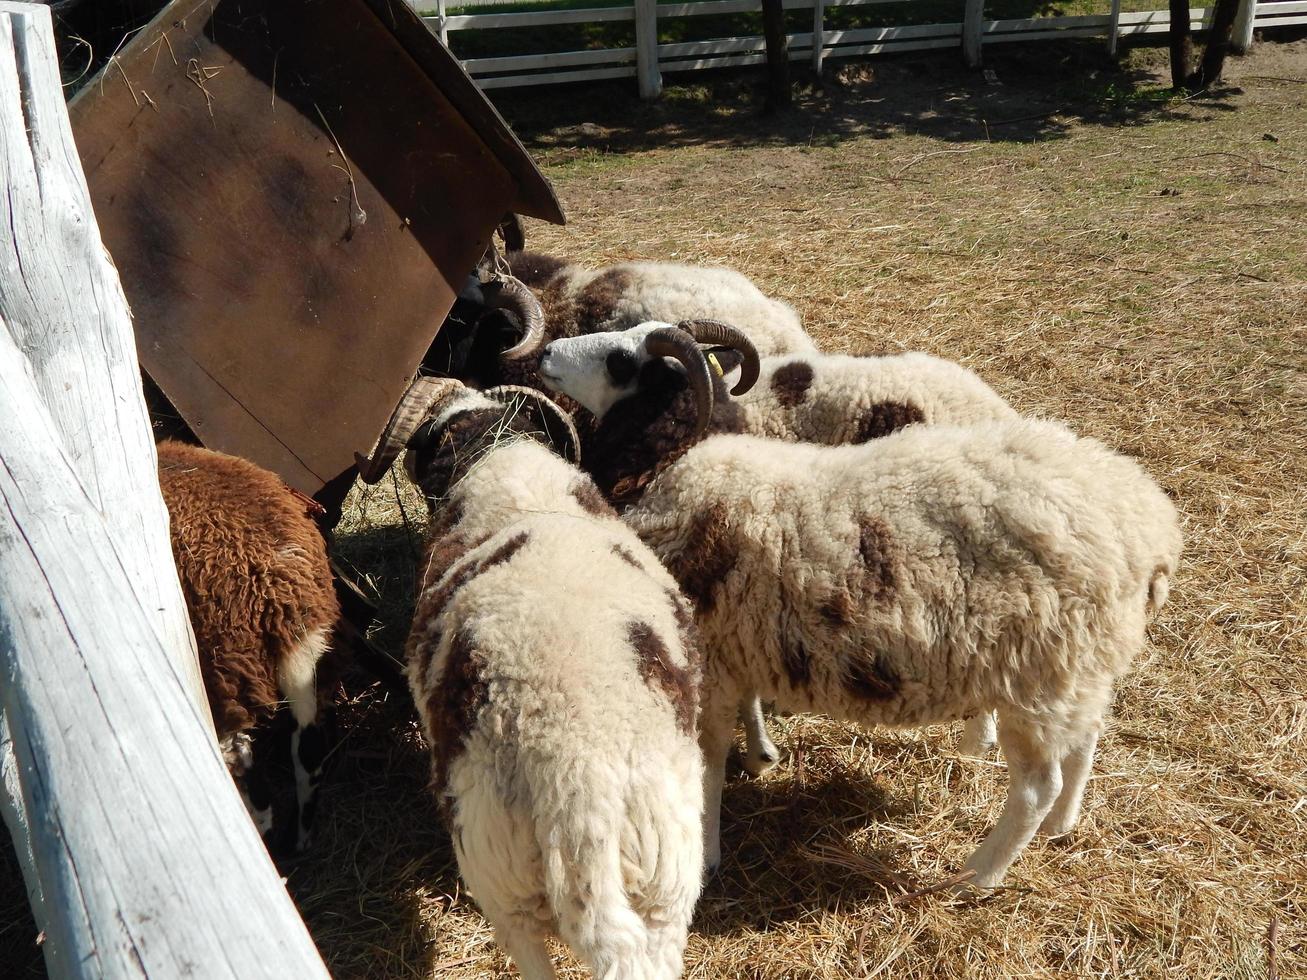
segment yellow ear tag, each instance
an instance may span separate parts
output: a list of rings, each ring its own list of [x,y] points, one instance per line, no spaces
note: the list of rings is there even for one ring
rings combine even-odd
[[[710,352],[706,356],[706,360],[716,374],[718,378],[724,377],[724,372],[714,353]]]

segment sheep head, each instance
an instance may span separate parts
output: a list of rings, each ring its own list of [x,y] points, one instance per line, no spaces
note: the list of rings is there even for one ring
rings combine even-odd
[[[361,477],[366,483],[378,483],[400,452],[406,450],[405,471],[429,499],[442,498],[475,461],[495,446],[517,438],[532,438],[547,445],[575,463],[580,459],[580,441],[570,417],[544,394],[526,387],[503,385],[477,392],[452,379],[418,378],[405,394],[372,453],[367,457],[355,454]]]
[[[694,391],[698,412],[695,439],[702,438],[708,428],[714,406],[714,372],[720,377],[723,372],[701,345],[722,345],[742,355],[741,376],[732,393],[741,394],[751,388],[759,374],[758,352],[740,330],[714,320],[690,320],[674,325],[653,321],[623,331],[599,333],[557,340],[545,346],[540,367],[540,378],[552,389],[572,397],[600,419],[617,403],[634,397],[658,397],[688,386]]]

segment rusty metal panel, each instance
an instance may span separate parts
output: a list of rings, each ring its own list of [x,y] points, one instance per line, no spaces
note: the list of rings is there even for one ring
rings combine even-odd
[[[502,214],[516,205],[561,221],[552,192],[494,111],[471,112],[466,90],[449,81],[463,70],[403,4],[387,0],[175,0],[72,104],[74,130],[102,232],[134,310],[141,363],[205,445],[253,459],[305,493],[315,493],[350,467],[353,452],[375,439]]]

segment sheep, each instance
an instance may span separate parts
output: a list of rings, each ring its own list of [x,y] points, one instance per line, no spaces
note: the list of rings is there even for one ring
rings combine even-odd
[[[296,786],[296,813],[292,844],[297,852],[307,847],[326,748],[325,730],[319,723],[318,671],[329,648],[340,613],[323,537],[311,516],[315,503],[285,486],[278,477],[247,460],[167,439],[157,445],[160,488],[169,513],[172,549],[196,640],[201,674],[222,752],[261,834],[272,832],[271,797],[253,759],[251,732],[272,719],[283,698],[293,719],[291,746]]]
[[[715,369],[725,377],[715,386],[708,432],[732,432],[829,445],[859,444],[914,423],[958,423],[1017,418],[1017,413],[977,375],[956,363],[914,352],[872,358],[815,353],[758,358],[743,335],[722,324],[710,329],[700,320],[677,325],[653,322],[625,330],[554,341],[544,348],[540,371],[546,384],[574,399],[599,420],[588,433],[587,458],[597,459],[599,484],[621,500],[628,500],[690,444],[697,413],[686,384],[708,374],[705,366],[684,375],[663,360],[677,348],[665,342],[651,351],[649,341],[674,331],[689,332],[693,339],[729,345],[713,354]],[[742,708],[746,739],[745,769],[759,776],[775,766],[780,756],[766,731],[759,699],[750,697]],[[991,714],[969,719],[959,749],[964,755],[982,755],[997,738]],[[740,361],[734,404],[723,405],[722,388],[736,376],[735,360]],[[679,357],[682,366],[707,357],[696,346],[689,358]]]
[[[697,741],[699,654],[692,613],[671,576],[603,500],[590,478],[555,453],[575,454],[578,439],[570,422],[546,397],[526,388],[492,388],[478,394],[453,380],[419,379],[370,458],[359,464],[364,480],[378,480],[405,445],[405,470],[427,499],[432,518],[407,654],[408,679],[433,756],[433,780],[463,878],[494,929],[498,943],[528,979],[555,976],[542,939],[548,930],[558,933],[597,977],[634,980],[678,977],[702,874],[703,769]]]
[[[763,355],[816,352],[816,345],[803,329],[795,311],[786,303],[767,297],[747,277],[730,269],[663,262],[627,262],[593,271],[549,255],[510,249],[503,260],[488,251],[478,274],[468,281],[453,312],[423,362],[428,371],[458,376],[477,386],[506,383],[541,387],[536,372],[540,347],[552,340],[626,328],[652,320],[669,321],[713,319],[739,324]],[[485,295],[485,289],[507,281],[530,288],[525,293],[514,285],[511,295]]]
[[[1007,803],[995,827],[966,863],[975,888],[995,887],[1037,830],[1059,837],[1073,829],[1113,685],[1143,647],[1147,617],[1163,605],[1181,546],[1175,507],[1138,464],[1055,423],[1012,418],[966,426],[913,426],[861,446],[825,447],[734,435],[709,436],[662,472],[624,516],[693,599],[705,652],[700,736],[706,762],[705,837],[709,868],[720,862],[718,827],[725,760],[740,697],[755,691],[793,710],[824,712],[852,722],[916,727],[996,710],[1010,781]]]

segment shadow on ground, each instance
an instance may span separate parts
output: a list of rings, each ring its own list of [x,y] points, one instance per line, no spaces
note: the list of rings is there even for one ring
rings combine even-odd
[[[495,102],[527,146],[549,162],[594,152],[629,152],[685,146],[829,145],[849,138],[919,134],[951,142],[1025,142],[1062,138],[1079,122],[1126,126],[1167,118],[1205,119],[1215,111],[1234,111],[1231,99],[1240,90],[1227,86],[1187,99],[1177,99],[1166,87],[1166,51],[1157,47],[1135,48],[1119,61],[1109,60],[1100,39],[1001,48],[986,54],[986,74],[965,69],[953,50],[831,65],[819,80],[808,69],[795,67],[795,106],[770,116],[762,112],[761,68],[670,76],[663,97],[646,103],[636,98],[633,80],[567,87],[565,100],[554,87],[494,93]]]

